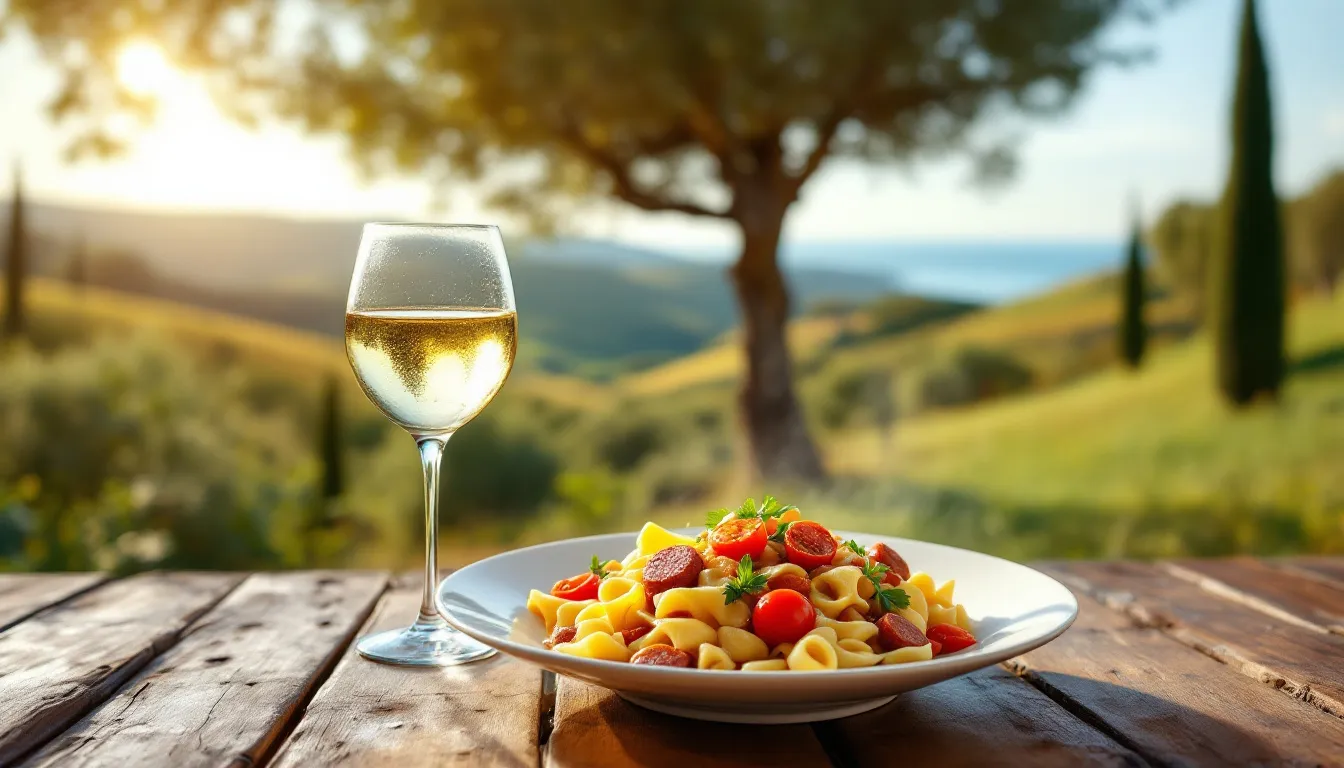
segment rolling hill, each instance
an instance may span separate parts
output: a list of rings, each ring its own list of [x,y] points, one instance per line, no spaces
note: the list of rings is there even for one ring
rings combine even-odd
[[[343,333],[343,305],[362,222],[350,220],[293,220],[248,215],[156,213],[34,204],[30,207],[33,226],[39,237],[36,271],[50,275],[63,271],[72,241],[84,237],[91,249],[90,280],[98,285],[330,335]],[[526,352],[522,364],[553,372],[571,372],[602,379],[690,354],[737,325],[737,311],[722,266],[586,238],[518,242],[511,263]],[[890,280],[868,274],[799,267],[788,274],[799,309],[825,299],[867,300],[889,291]]]

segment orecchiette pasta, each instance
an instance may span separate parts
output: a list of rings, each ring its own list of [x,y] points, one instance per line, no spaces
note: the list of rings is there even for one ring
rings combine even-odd
[[[693,538],[647,523],[638,534],[635,550],[619,560],[593,557],[588,573],[558,582],[549,594],[532,589],[526,604],[550,635],[546,645],[559,653],[598,660],[728,671],[818,671],[921,662],[974,645],[973,625],[965,608],[954,601],[955,580],[938,583],[921,571],[902,581],[905,561],[880,542],[866,549],[853,541],[843,541],[815,522],[802,520],[799,512],[768,499],[764,505],[749,504],[711,516],[711,527]]]

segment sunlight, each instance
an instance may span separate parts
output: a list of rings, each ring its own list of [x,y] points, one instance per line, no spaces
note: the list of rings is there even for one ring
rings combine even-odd
[[[159,47],[152,43],[142,40],[127,44],[118,54],[116,66],[117,76],[121,83],[131,92],[139,96],[161,95],[173,79],[176,72]]]

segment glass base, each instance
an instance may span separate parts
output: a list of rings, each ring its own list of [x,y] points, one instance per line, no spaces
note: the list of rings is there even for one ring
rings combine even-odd
[[[377,662],[408,666],[442,667],[458,665],[490,657],[497,651],[452,628],[442,618],[428,619],[422,617],[409,628],[385,631],[360,638],[355,647],[363,657]]]

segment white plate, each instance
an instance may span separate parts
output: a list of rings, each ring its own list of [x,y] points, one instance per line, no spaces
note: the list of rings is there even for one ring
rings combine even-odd
[[[912,570],[929,572],[937,582],[956,579],[955,596],[974,621],[978,644],[969,649],[930,660],[899,665],[814,672],[746,672],[667,668],[579,658],[547,650],[541,645],[546,636],[543,623],[525,608],[529,589],[547,590],[555,581],[584,571],[592,555],[619,560],[635,547],[635,533],[592,536],[538,545],[493,556],[452,573],[438,588],[438,607],[452,625],[489,646],[552,671],[611,689],[635,704],[670,714],[712,721],[763,723],[807,722],[843,717],[880,706],[899,693],[930,685],[1018,655],[1058,637],[1077,617],[1077,601],[1065,586],[1036,570],[992,556],[941,545],[858,533],[836,532],[864,545],[885,540],[910,563]]]

